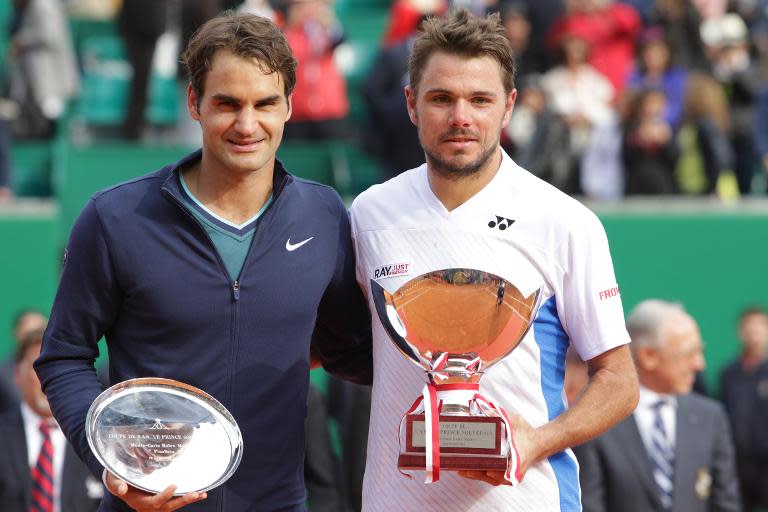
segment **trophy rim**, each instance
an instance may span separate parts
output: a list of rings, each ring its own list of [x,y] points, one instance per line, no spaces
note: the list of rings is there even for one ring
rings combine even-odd
[[[211,395],[199,388],[177,380],[158,377],[142,377],[125,380],[113,385],[100,393],[90,406],[86,418],[86,437],[91,451],[97,459],[106,469],[136,488],[151,493],[160,493],[163,489],[150,488],[133,482],[129,477],[109,463],[96,447],[96,420],[109,404],[117,399],[141,388],[159,390],[173,390],[177,396],[182,396],[192,401],[197,400],[211,407],[214,415],[220,415],[224,421],[222,425],[227,435],[232,451],[232,456],[226,470],[212,482],[199,489],[190,489],[183,492],[174,492],[173,496],[180,496],[190,492],[205,492],[219,486],[228,480],[238,468],[243,454],[243,443],[242,434],[238,424],[227,408]]]
[[[380,282],[372,278],[369,283],[376,313],[383,328],[395,347],[405,358],[428,374],[432,372],[419,352],[413,350],[411,342],[397,331],[387,316],[387,306],[391,307],[388,297],[392,297],[396,292],[389,292]],[[530,292],[529,298],[533,294],[533,300],[531,308],[532,312],[527,325],[519,337],[516,344],[503,355],[484,367],[486,370],[497,364],[519,346],[532,328],[541,304],[542,295],[542,286]],[[431,270],[413,277],[401,285],[398,290],[414,282],[434,274],[438,274],[447,271],[470,271],[477,270],[503,280],[516,288],[515,284],[503,277],[490,271],[463,266],[457,266]],[[401,342],[396,341],[395,337],[402,339],[410,350],[410,355]],[[456,375],[461,372],[452,372]],[[466,372],[475,374],[478,372]],[[446,373],[445,369],[440,372]]]

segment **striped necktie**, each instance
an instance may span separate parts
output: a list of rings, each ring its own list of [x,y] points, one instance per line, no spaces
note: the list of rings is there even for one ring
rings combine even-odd
[[[659,496],[664,509],[669,510],[672,504],[674,475],[674,462],[675,456],[671,440],[666,430],[662,419],[661,412],[662,407],[667,404],[664,400],[660,400],[653,405],[654,419],[650,440],[649,455],[651,461],[654,479],[659,488]]]
[[[53,497],[54,493],[53,480],[53,447],[50,434],[50,426],[47,420],[41,420],[39,427],[42,438],[42,442],[41,447],[35,467],[31,469],[32,487],[31,498],[29,512],[53,512]]]

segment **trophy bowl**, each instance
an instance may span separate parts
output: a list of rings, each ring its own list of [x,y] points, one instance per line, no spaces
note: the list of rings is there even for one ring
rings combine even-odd
[[[427,381],[423,394],[406,413],[401,423],[398,467],[402,470],[427,470],[427,482],[438,481],[440,468],[451,471],[466,470],[499,470],[514,475],[516,456],[506,412],[479,393],[479,384],[484,372],[516,348],[529,330],[538,309],[540,290],[534,291],[526,298],[514,284],[492,273],[466,268],[450,268],[430,272],[411,279],[392,294],[374,280],[370,281],[375,308],[385,330],[394,344],[405,357],[426,371]]]
[[[159,378],[137,378],[118,383],[101,393],[91,405],[86,418],[86,436],[94,455],[108,470],[131,485],[147,492],[157,493],[174,483],[177,487],[174,495],[181,495],[191,492],[209,490],[224,483],[236,470],[242,457],[242,437],[237,423],[224,406],[202,390],[178,381]]]

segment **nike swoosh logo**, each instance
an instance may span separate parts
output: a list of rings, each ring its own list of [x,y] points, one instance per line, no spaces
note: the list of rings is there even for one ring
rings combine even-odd
[[[290,238],[286,241],[286,245],[285,246],[286,250],[290,252],[294,251],[307,243],[313,239],[315,237],[311,237],[307,239],[295,244],[291,244]]]

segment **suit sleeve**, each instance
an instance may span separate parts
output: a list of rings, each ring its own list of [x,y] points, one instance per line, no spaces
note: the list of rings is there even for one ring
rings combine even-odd
[[[572,448],[572,449],[579,463],[579,476],[582,498],[582,508],[583,512],[606,512],[605,485],[603,470],[598,451],[597,446],[594,440]]]
[[[739,487],[739,482],[735,462],[735,454],[733,442],[728,420],[723,408],[718,403],[716,418],[716,437],[714,443],[713,464],[712,469],[711,512],[737,512],[742,511]]]
[[[355,259],[351,238],[349,217],[340,198],[336,197],[339,222],[337,264],[333,278],[319,305],[317,321],[313,335],[312,346],[326,370],[340,378],[360,384],[371,384],[373,371],[371,324],[370,313],[364,296],[356,281]]]
[[[56,419],[80,458],[87,464],[94,476],[101,478],[102,467],[91,451],[86,438],[85,419],[90,405],[102,390],[94,365],[99,353],[97,344],[115,320],[121,300],[121,296],[110,257],[107,243],[94,201],[92,199],[84,209],[73,228],[65,253],[62,275],[47,328],[45,332],[40,356],[34,365]]]

